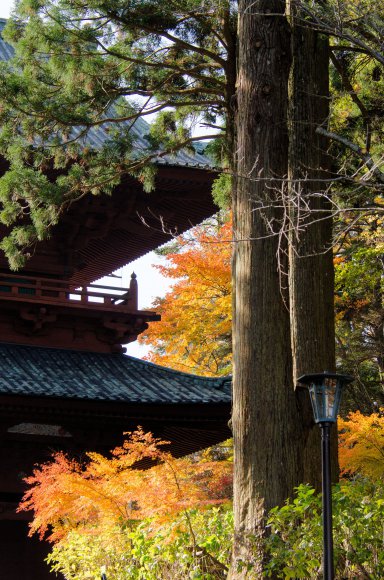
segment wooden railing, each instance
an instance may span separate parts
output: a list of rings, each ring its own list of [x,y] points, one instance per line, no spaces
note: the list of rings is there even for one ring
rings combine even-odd
[[[85,287],[75,287],[64,280],[38,277],[26,276],[22,274],[4,274],[0,273],[0,300],[15,300],[21,302],[30,302],[47,303],[92,309],[105,309],[117,311],[136,311],[138,307],[137,300],[137,283],[135,274],[132,274],[130,288],[119,288],[95,284],[90,284]]]

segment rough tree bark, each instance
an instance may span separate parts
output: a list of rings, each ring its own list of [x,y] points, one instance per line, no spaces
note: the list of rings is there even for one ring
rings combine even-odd
[[[316,128],[326,123],[329,115],[328,39],[305,25],[305,21],[300,19],[300,8],[293,2],[291,6],[291,32],[292,62],[290,79],[289,136],[289,160],[288,164],[289,190],[291,203],[290,212],[293,228],[290,233],[289,260],[289,279],[290,313],[294,385],[300,375],[310,372],[335,371],[335,360],[334,309],[333,305],[334,283],[332,244],[332,222],[324,177],[330,177],[326,172],[328,162],[325,139],[316,133]],[[302,416],[302,454],[300,458],[303,482],[308,482],[321,490],[320,428],[314,424],[312,411],[307,393],[299,390],[297,394]],[[337,479],[337,437],[333,437],[333,475]]]
[[[233,558],[229,579],[261,578],[263,563],[263,552],[260,540],[263,533],[265,513],[273,506],[283,503],[301,477],[297,470],[299,459],[297,424],[299,420],[292,380],[292,365],[288,308],[282,294],[278,270],[279,237],[269,235],[268,219],[276,228],[282,213],[275,203],[287,173],[288,139],[287,127],[288,79],[290,60],[290,34],[283,0],[239,0],[239,43],[237,93],[238,97],[236,183],[233,204],[235,250],[233,270],[234,288],[234,341],[233,412],[232,421],[235,455],[234,495],[235,535]],[[251,564],[251,570],[241,563]]]
[[[332,228],[331,218],[323,219],[330,209],[325,197],[310,195],[321,190],[326,161],[325,144],[314,131],[328,116],[328,42],[312,30],[299,26],[293,21],[293,35],[285,17],[285,0],[240,0],[238,40],[236,183],[233,201],[234,235],[235,243],[233,273],[234,296],[233,353],[234,364],[232,421],[235,455],[234,497],[235,537],[230,580],[261,578],[263,567],[262,539],[266,512],[272,507],[283,503],[297,484],[305,481],[320,486],[319,429],[314,426],[307,393],[295,392],[296,377],[307,371],[334,370],[333,267],[330,248]],[[288,192],[293,199],[308,200],[308,215],[302,225],[308,226],[299,236],[291,232],[289,247],[284,236],[271,235],[271,230],[278,231],[284,220],[282,197],[288,172]],[[281,283],[281,273],[288,270],[285,257],[289,254],[289,300]],[[300,218],[293,202],[288,213],[294,223]],[[290,105],[288,126],[288,101]]]

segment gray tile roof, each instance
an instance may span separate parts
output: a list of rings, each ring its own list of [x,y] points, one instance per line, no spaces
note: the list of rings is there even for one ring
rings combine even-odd
[[[116,402],[162,404],[229,403],[231,399],[231,377],[216,378],[201,377],[172,370],[121,354],[109,354],[73,351],[49,348],[0,343],[0,395],[15,395]]]
[[[1,31],[2,31],[6,23],[6,19],[4,19],[0,18],[0,60],[6,61],[13,57],[14,52],[13,48],[7,43],[4,41],[1,35]]]
[[[213,168],[212,160],[197,151],[202,147],[197,144],[195,154],[184,151],[180,151],[173,155],[168,155],[163,157],[159,157],[156,161],[157,164],[161,164],[206,168]],[[148,149],[148,143],[145,136],[149,133],[149,125],[144,119],[140,118],[132,125],[131,121],[122,122],[122,126],[129,128],[134,137],[136,149],[144,151]],[[93,148],[100,148],[110,137],[108,130],[108,124],[92,128],[88,131],[86,137],[83,139],[84,143]],[[13,57],[14,51],[12,47],[2,39],[1,33],[6,23],[6,19],[0,19],[0,60],[6,61]],[[73,129],[73,135],[80,133],[80,129]]]

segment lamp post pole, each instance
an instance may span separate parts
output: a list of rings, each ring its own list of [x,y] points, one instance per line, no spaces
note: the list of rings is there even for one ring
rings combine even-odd
[[[342,391],[344,386],[353,381],[353,377],[348,375],[342,375],[325,371],[322,373],[305,374],[297,380],[300,384],[308,386],[315,421],[321,428],[322,462],[322,512],[323,534],[323,576],[324,580],[334,580],[333,544],[332,527],[332,501],[331,478],[331,454],[330,437],[332,424],[336,423]]]
[[[331,479],[330,435],[332,423],[328,422],[320,422],[321,432],[322,458],[322,511],[323,533],[323,566],[324,580],[334,580],[333,547],[332,520],[332,502]]]

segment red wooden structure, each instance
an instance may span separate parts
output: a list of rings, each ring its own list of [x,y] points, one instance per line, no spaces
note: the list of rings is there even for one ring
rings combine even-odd
[[[182,153],[159,164],[154,192],[145,193],[141,184],[126,175],[110,196],[86,196],[69,206],[47,241],[35,244],[23,271],[11,273],[4,255],[0,256],[0,580],[47,580],[55,577],[43,561],[48,546],[36,539],[27,539],[27,516],[15,513],[24,488],[23,477],[30,472],[34,463],[46,461],[54,448],[78,455],[90,449],[106,452],[122,442],[122,432],[136,428],[138,424],[171,442],[171,451],[178,456],[206,447],[230,436],[227,424],[230,413],[230,380],[203,378],[176,372],[124,356],[122,345],[135,340],[150,322],[160,319],[156,312],[138,310],[136,277],[133,273],[129,288],[115,288],[94,283],[100,278],[154,249],[216,212],[210,192],[215,173],[206,158]],[[0,58],[9,58],[12,51],[0,36]],[[7,169],[7,162],[0,159],[0,173]],[[0,225],[0,238],[8,234],[7,228]],[[5,21],[0,20],[0,33]]]
[[[28,344],[104,352],[118,352],[122,350],[122,345],[134,341],[141,332],[147,328],[149,322],[159,320],[159,316],[153,312],[138,310],[138,292],[136,276],[132,274],[130,288],[117,288],[98,284],[76,287],[65,280],[20,274],[1,273],[0,278],[0,331],[7,341],[22,344]]]

